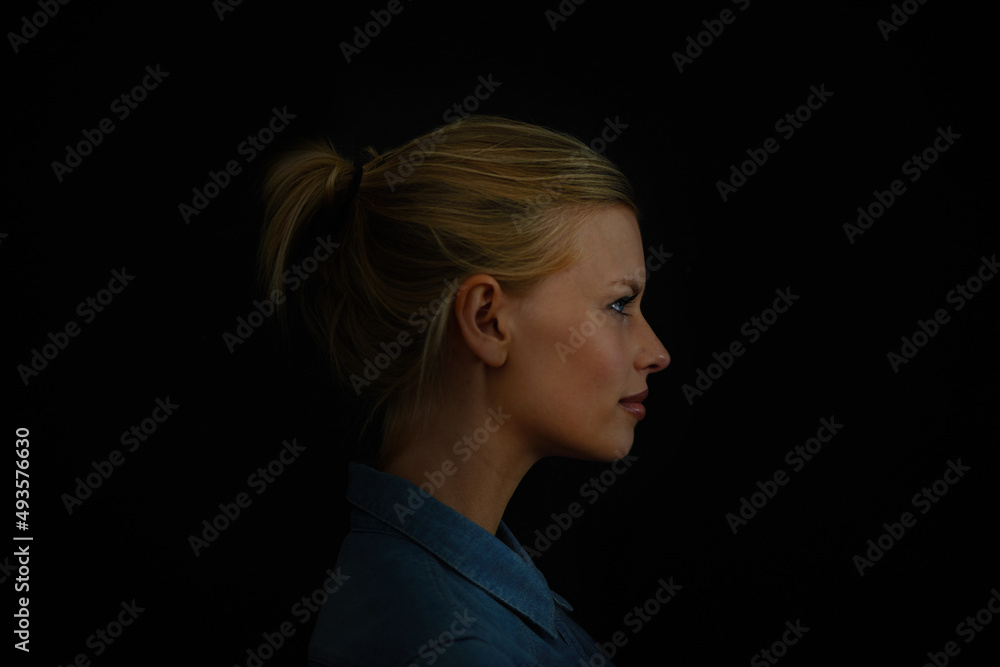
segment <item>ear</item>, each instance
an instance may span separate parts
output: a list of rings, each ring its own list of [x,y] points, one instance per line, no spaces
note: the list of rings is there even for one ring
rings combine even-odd
[[[459,333],[469,351],[476,357],[491,367],[499,367],[505,362],[510,342],[510,330],[507,320],[511,312],[509,300],[496,280],[487,274],[475,274],[464,281],[456,295],[454,312]]]

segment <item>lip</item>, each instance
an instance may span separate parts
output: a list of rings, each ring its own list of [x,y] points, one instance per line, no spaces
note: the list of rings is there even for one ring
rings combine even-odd
[[[639,393],[620,399],[619,404],[628,412],[640,420],[644,418],[646,413],[645,406],[641,403],[648,395],[648,388]]]

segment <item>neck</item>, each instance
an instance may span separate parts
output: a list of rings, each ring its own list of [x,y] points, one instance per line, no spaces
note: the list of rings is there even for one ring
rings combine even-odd
[[[523,477],[538,459],[513,444],[509,427],[504,434],[491,432],[483,442],[477,442],[473,437],[442,433],[431,434],[426,433],[417,440],[410,440],[403,444],[387,443],[383,450],[385,454],[379,466],[381,471],[398,476],[428,491],[433,490],[432,496],[495,535],[508,503]],[[480,424],[464,432],[481,434],[487,430]]]

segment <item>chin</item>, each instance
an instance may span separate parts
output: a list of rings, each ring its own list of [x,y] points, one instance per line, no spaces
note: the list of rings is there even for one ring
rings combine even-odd
[[[632,433],[630,432],[627,438],[620,438],[616,439],[610,438],[598,443],[580,454],[577,458],[597,462],[610,463],[621,459],[630,453],[634,443],[634,438]]]
[[[619,460],[623,458],[631,452],[634,442],[634,437],[629,437],[627,441],[623,442],[620,447],[615,448],[607,462],[611,462]]]
[[[542,457],[555,456],[593,462],[611,463],[621,459],[630,453],[634,443],[635,420],[627,426],[620,423],[589,423],[586,427],[569,430],[554,428],[545,445],[538,449],[544,452]]]

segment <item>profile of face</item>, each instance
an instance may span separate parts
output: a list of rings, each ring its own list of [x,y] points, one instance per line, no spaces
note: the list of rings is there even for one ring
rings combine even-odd
[[[619,205],[596,209],[581,231],[582,258],[570,267],[548,277],[523,297],[506,297],[494,323],[506,344],[501,365],[497,365],[491,395],[512,417],[510,425],[518,430],[518,439],[538,457],[555,455],[597,461],[613,461],[627,454],[633,445],[634,429],[644,411],[641,406],[622,404],[622,400],[648,390],[647,377],[670,364],[669,354],[639,311],[646,273],[643,247],[637,220],[629,208]]]

